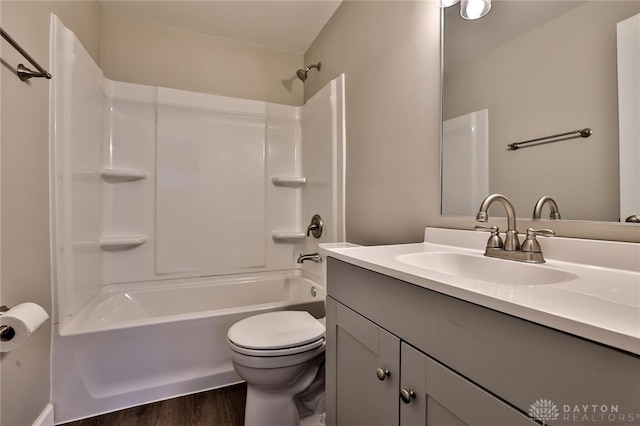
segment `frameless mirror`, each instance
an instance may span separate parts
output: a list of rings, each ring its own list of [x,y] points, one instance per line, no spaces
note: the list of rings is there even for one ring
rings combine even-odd
[[[537,200],[543,196],[551,196],[557,203],[562,219],[617,222],[631,214],[620,207],[629,195],[623,194],[630,178],[632,186],[631,197],[640,198],[639,182],[640,156],[638,136],[637,76],[634,89],[617,80],[621,71],[619,22],[631,20],[632,31],[640,27],[640,1],[494,1],[490,13],[475,21],[463,21],[456,6],[445,9],[443,15],[443,84],[442,215],[474,215],[483,198],[490,193],[504,193],[513,203],[519,217],[531,218]],[[628,107],[619,103],[619,93],[635,92],[636,136],[630,140],[636,151],[633,167],[621,168],[620,164],[630,161],[619,142],[619,136],[626,131],[619,122],[619,112]],[[547,136],[589,127],[594,133],[588,138],[570,136],[526,145],[516,150],[509,149],[508,144]],[[504,216],[505,212],[493,207],[489,215]],[[549,218],[550,208],[545,206],[541,218]],[[638,76],[640,69],[629,73]]]

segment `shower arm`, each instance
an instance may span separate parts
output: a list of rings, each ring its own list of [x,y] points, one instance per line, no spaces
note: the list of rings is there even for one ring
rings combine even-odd
[[[298,69],[296,73],[297,77],[303,82],[305,82],[307,78],[308,71],[315,68],[319,71],[321,70],[321,62],[316,63],[318,64],[313,64],[308,66],[304,69]]]

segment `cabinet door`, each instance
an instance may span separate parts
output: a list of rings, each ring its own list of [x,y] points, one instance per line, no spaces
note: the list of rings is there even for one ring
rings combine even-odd
[[[401,353],[402,376],[400,386],[407,393],[413,392],[415,398],[409,398],[407,403],[402,403],[400,410],[401,426],[465,426],[507,425],[515,426],[536,424],[530,417],[520,412],[466,379],[410,346],[402,342]]]
[[[400,344],[399,339],[353,311],[334,301],[328,299],[327,336],[327,366],[328,382],[335,379],[335,389],[327,393],[327,424],[337,426],[357,426],[361,425],[374,426],[388,426],[398,424],[399,409],[398,396]],[[335,322],[329,319],[335,312]],[[335,416],[332,412],[331,406],[335,407]]]

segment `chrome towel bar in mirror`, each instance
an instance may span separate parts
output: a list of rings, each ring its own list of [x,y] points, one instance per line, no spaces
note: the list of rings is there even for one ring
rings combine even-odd
[[[519,149],[522,145],[531,143],[536,142],[555,142],[568,139],[568,138],[557,140],[551,140],[558,138],[572,136],[578,136],[585,138],[591,136],[593,132],[590,128],[584,128],[576,130],[557,134],[515,143],[511,143],[507,145],[510,150],[515,150]]]

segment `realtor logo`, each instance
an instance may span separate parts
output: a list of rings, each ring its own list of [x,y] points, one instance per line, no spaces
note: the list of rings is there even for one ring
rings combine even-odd
[[[560,413],[557,407],[551,400],[544,399],[540,399],[531,404],[529,410],[529,414],[533,419],[541,421],[543,425],[546,425],[546,421],[556,420],[560,417]]]
[[[609,423],[619,425],[623,423],[640,423],[640,412],[626,411],[621,412],[618,404],[563,404],[559,406],[549,399],[539,399],[530,405],[528,412],[531,418],[536,421],[541,422],[542,426],[547,426],[549,421],[556,421],[569,422],[582,425],[589,423],[600,424]]]

